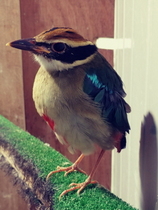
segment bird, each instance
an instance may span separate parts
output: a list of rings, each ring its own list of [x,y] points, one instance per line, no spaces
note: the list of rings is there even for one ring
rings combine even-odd
[[[69,27],[56,27],[43,31],[37,36],[30,38],[17,40],[7,43],[8,46],[31,52],[40,66],[35,78],[33,86],[33,98],[37,112],[47,123],[50,126],[60,143],[66,145],[70,153],[81,152],[79,157],[70,167],[58,167],[56,171],[51,171],[47,176],[47,181],[53,173],[65,171],[65,175],[76,170],[86,173],[78,166],[85,156],[93,154],[98,146],[100,149],[100,153],[87,179],[82,183],[71,183],[70,187],[62,192],[60,197],[76,189],[78,194],[88,185],[97,183],[97,181],[93,180],[93,176],[106,150],[111,150],[116,148],[118,153],[126,147],[126,134],[130,132],[130,127],[127,114],[131,112],[131,108],[124,99],[126,95],[121,78],[105,58],[98,50],[95,44],[82,36],[76,31]]]

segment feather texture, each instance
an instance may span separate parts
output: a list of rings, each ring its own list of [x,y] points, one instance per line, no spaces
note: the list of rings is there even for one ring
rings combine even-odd
[[[123,98],[127,95],[123,89],[123,84],[121,79],[117,73],[101,54],[97,50],[96,46],[91,42],[85,39],[71,28],[60,27],[45,31],[33,38],[17,40],[8,44],[9,45],[16,48],[32,52],[35,56],[36,60],[40,63],[41,67],[38,72],[35,79],[33,89],[33,97],[37,111],[43,117],[53,130],[60,142],[68,145],[71,151],[78,150],[85,154],[93,153],[95,144],[99,145],[102,149],[113,149],[115,145],[119,152],[126,146],[126,132],[129,132],[130,128],[127,117],[127,112],[130,112],[130,107]]]
[[[66,143],[70,152],[73,153],[77,150],[81,151],[83,154],[88,155],[95,151],[95,145],[98,145],[105,150],[114,149],[114,138],[112,135],[112,127],[103,121],[98,108],[96,104],[87,94],[83,92],[82,87],[85,73],[81,65],[72,70],[58,71],[50,73],[42,67],[41,67],[36,75],[33,88],[33,97],[37,111],[42,116],[46,116],[45,119],[50,126],[54,121],[53,128],[56,136],[60,142],[64,144]]]
[[[125,132],[129,132],[130,128],[127,117],[126,113],[130,111],[130,108],[128,104],[124,101],[123,97],[125,97],[125,92],[123,88],[123,84],[121,79],[116,72],[101,54],[97,53],[90,65],[86,65],[85,68],[86,75],[84,81],[83,88],[84,92],[88,94],[93,100],[99,104],[101,111],[102,117],[119,131],[124,134],[120,143],[121,145],[122,143],[121,148],[125,148]]]

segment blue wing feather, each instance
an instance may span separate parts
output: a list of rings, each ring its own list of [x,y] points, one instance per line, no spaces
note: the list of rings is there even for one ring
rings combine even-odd
[[[97,53],[93,61],[91,61],[91,65],[85,67],[86,76],[85,77],[83,87],[84,92],[90,96],[95,102],[99,103],[99,104],[101,108],[102,117],[118,130],[124,134],[129,131],[130,128],[127,117],[127,111],[128,107],[130,109],[128,104],[127,104],[123,98],[126,95],[123,89],[123,84],[121,79],[114,69],[112,67],[101,54]]]

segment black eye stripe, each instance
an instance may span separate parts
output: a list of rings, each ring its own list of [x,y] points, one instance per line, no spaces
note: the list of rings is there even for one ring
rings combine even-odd
[[[88,45],[84,46],[74,47],[67,46],[67,47],[64,53],[53,53],[47,54],[47,58],[52,59],[58,60],[64,63],[70,63],[68,64],[74,63],[74,62],[79,60],[83,60],[87,58],[93,54],[97,51],[97,47],[94,45]]]
[[[53,52],[48,53],[50,54],[44,53],[44,56],[48,58],[49,59],[53,59],[58,60],[64,63],[70,63],[70,64],[78,60],[83,60],[87,58],[93,54],[97,51],[97,47],[94,45],[88,45],[76,47],[72,47],[65,44],[66,48],[62,53],[60,52],[55,51],[57,50],[52,50],[52,44],[39,42],[35,44],[38,46],[43,46],[47,48],[49,50]]]

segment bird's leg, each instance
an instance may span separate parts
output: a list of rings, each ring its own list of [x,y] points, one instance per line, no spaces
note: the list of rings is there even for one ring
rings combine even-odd
[[[68,173],[70,173],[74,171],[78,171],[85,174],[87,173],[78,167],[78,166],[80,162],[81,162],[84,157],[84,154],[81,154],[77,160],[70,166],[66,167],[62,167],[58,166],[57,169],[58,170],[52,171],[47,175],[46,179],[47,181],[52,174],[60,172],[65,171],[65,175],[64,173],[65,177]]]
[[[86,180],[82,183],[71,183],[70,186],[75,186],[71,188],[66,190],[61,193],[59,198],[61,198],[61,197],[69,192],[74,191],[72,190],[77,190],[78,188],[77,194],[78,194],[89,184],[94,184],[98,183],[97,181],[93,180],[92,179],[93,176],[102,158],[104,154],[105,150],[102,149],[94,166],[90,174]]]

